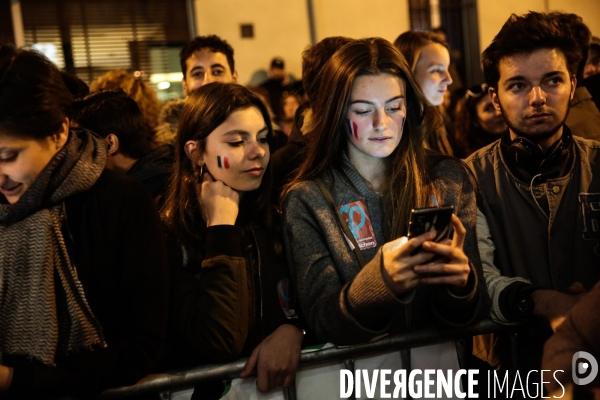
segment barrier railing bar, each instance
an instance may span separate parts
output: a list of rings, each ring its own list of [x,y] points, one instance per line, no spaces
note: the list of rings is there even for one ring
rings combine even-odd
[[[337,360],[341,362],[345,359],[400,349],[417,347],[480,334],[502,331],[511,331],[520,324],[501,325],[487,319],[467,328],[443,330],[435,329],[426,329],[395,335],[387,336],[376,341],[349,346],[333,347],[301,354],[300,366],[311,365]],[[150,375],[132,386],[122,387],[109,389],[103,392],[99,399],[115,399],[160,392],[192,386],[203,381],[221,379],[232,379],[238,377],[246,362],[247,358],[220,365],[207,365],[191,369]]]

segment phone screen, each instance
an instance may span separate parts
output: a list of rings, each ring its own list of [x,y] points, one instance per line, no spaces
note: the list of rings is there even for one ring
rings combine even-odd
[[[416,209],[412,209],[407,238],[412,238],[431,231],[436,232],[436,237],[431,241],[439,242],[452,237],[453,230],[451,224],[451,218],[454,211],[453,206],[448,206],[442,207]],[[421,250],[419,246],[412,254],[418,253]]]

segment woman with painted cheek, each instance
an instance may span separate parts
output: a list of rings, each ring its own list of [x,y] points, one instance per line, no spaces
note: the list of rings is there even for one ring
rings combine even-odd
[[[171,310],[174,332],[170,345],[172,367],[231,361],[244,356],[250,356],[241,377],[245,378],[256,371],[258,390],[265,391],[292,384],[298,364],[303,335],[292,299],[294,298],[282,255],[278,216],[270,204],[271,171],[269,165],[269,146],[273,133],[267,109],[257,96],[241,85],[215,82],[199,88],[189,96],[183,109],[177,137],[175,171],[162,214],[170,239],[172,285]],[[197,386],[194,397],[218,398],[224,389],[220,383]]]
[[[501,112],[495,109],[488,94],[488,86],[485,84],[476,85],[467,90],[465,96],[457,105],[455,129],[456,152],[456,156],[462,158],[466,158],[475,151],[492,143],[499,139],[507,127]]]
[[[283,211],[285,247],[303,312],[319,340],[342,344],[365,342],[382,333],[404,332],[417,328],[442,325],[461,326],[472,323],[485,316],[488,299],[483,280],[475,234],[476,206],[474,191],[464,166],[452,158],[437,156],[423,148],[423,140],[433,129],[434,110],[415,83],[406,61],[392,44],[380,38],[354,40],[339,49],[323,68],[320,94],[312,103],[315,121],[305,162],[284,193]],[[411,208],[453,205],[456,213],[452,221],[455,231],[454,240],[432,244],[430,233],[406,240]],[[429,347],[416,352],[414,357],[426,356],[442,360],[440,365],[450,368],[458,368],[454,344],[446,344],[449,348]],[[413,256],[413,251],[421,245],[424,250]],[[433,255],[442,256],[438,261],[431,262]]]
[[[407,60],[416,81],[429,103],[437,107],[439,112],[449,85],[453,82],[449,72],[450,56],[447,43],[435,33],[424,31],[407,31],[399,36],[393,44]],[[428,137],[426,143],[429,148],[448,155],[454,155],[446,128],[441,124],[433,134]]]
[[[262,115],[257,108],[252,107],[235,111],[206,138],[204,152],[197,148],[198,141],[190,140],[186,143],[185,151],[189,158],[193,158],[194,165],[202,171],[202,183],[199,189],[199,201],[207,226],[227,224],[234,225],[237,218],[240,197],[246,192],[257,190],[260,186],[270,158],[269,145],[267,140],[268,130]]]

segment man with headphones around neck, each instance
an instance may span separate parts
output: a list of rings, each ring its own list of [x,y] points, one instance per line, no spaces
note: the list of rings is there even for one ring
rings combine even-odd
[[[491,318],[500,323],[528,321],[518,336],[519,369],[523,371],[540,370],[543,344],[570,309],[600,278],[600,142],[574,137],[565,122],[576,85],[577,66],[582,57],[581,50],[568,29],[561,25],[555,15],[531,12],[521,16],[511,15],[481,57],[492,103],[500,111],[509,127],[501,139],[471,155],[466,161],[477,180],[479,194],[478,237],[487,286],[493,301]],[[511,354],[502,337],[486,344],[479,337],[480,355],[494,366],[508,367],[506,356]]]

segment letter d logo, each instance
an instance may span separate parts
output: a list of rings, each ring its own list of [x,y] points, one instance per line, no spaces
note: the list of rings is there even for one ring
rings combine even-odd
[[[586,385],[592,382],[596,377],[598,373],[598,364],[596,360],[590,353],[583,351],[579,351],[573,355],[572,362],[572,375],[574,383],[578,385]],[[588,376],[584,378],[580,378],[580,376],[586,374],[587,371],[590,371]],[[585,362],[581,361],[582,358]]]

